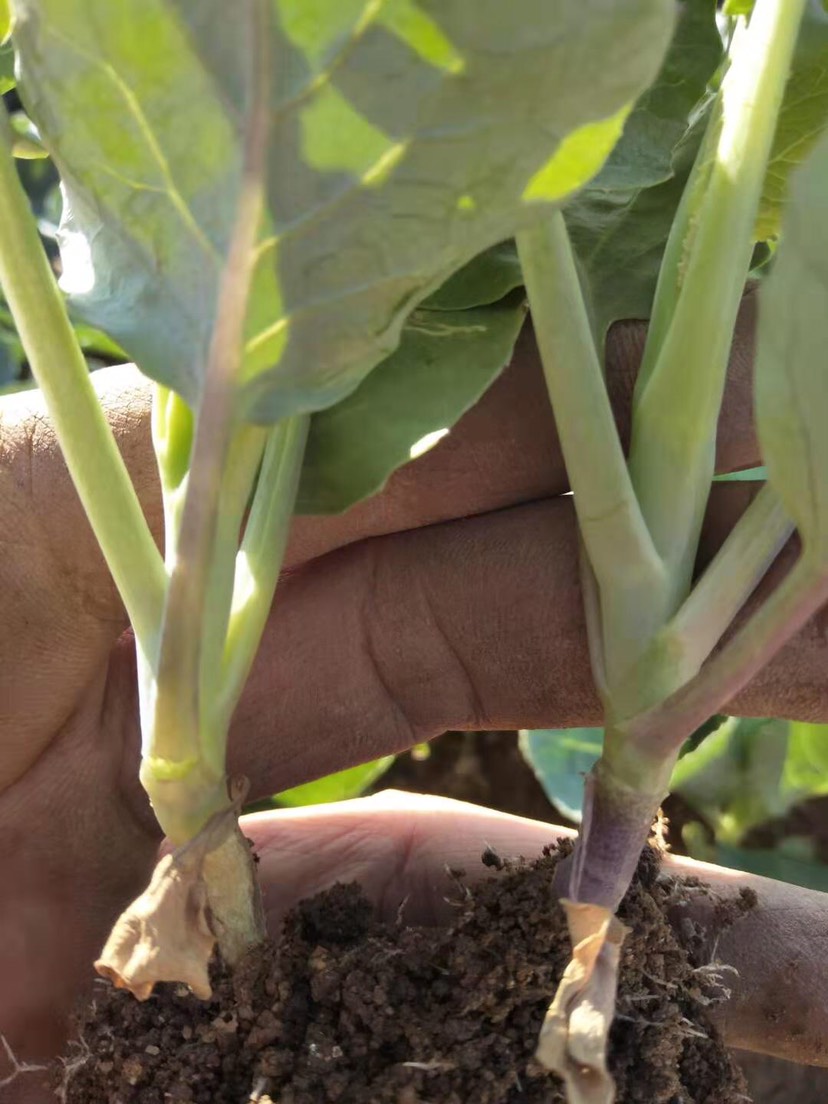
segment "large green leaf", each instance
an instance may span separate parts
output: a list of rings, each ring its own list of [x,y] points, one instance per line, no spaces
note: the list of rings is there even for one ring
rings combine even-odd
[[[828,725],[797,722],[789,722],[788,751],[784,769],[783,782],[788,789],[806,797],[828,794]]]
[[[757,424],[768,476],[798,527],[806,554],[823,566],[828,563],[828,373],[825,366],[828,338],[828,137],[823,138],[804,164],[792,177],[790,198],[783,221],[783,231],[773,270],[760,287],[756,387]]]
[[[389,756],[337,772],[312,782],[306,783],[275,795],[272,803],[277,806],[290,807],[298,807],[342,801],[360,796],[389,769],[395,760],[395,756]]]
[[[695,856],[720,865],[801,886],[822,892],[828,892],[828,867],[814,858],[812,840],[788,839],[774,850],[741,848],[725,844],[718,844],[712,854]],[[802,854],[790,854],[799,850]]]
[[[712,826],[719,842],[737,843],[750,828],[787,811],[798,797],[783,784],[783,774],[788,751],[788,725],[785,721],[731,717],[677,762],[671,781],[671,790],[680,793],[684,800]]]
[[[681,5],[679,20],[672,42],[657,79],[640,97],[626,122],[622,137],[591,187],[613,191],[654,186],[673,177],[673,153],[686,134],[691,119],[706,91],[708,84],[723,60],[724,48],[716,22],[716,0],[687,0]]]
[[[807,798],[828,793],[828,727],[773,719],[730,718],[723,719],[720,726],[680,759],[673,772],[670,789],[679,793],[713,830],[717,845],[737,845],[751,828],[785,814],[795,805]],[[716,861],[715,855],[701,852],[702,841],[698,839],[693,851],[696,856]]]
[[[577,728],[571,729],[521,731],[519,741],[521,752],[532,769],[550,801],[562,815],[579,824],[582,817],[584,785],[585,777],[601,754],[603,743],[603,730],[596,728]]]
[[[566,219],[574,250],[578,259],[585,293],[590,305],[595,333],[598,340],[603,341],[609,326],[617,320],[649,318],[665,244],[687,179],[689,163],[670,180],[656,186],[628,191],[588,191],[567,208]]]
[[[810,0],[805,12],[777,125],[757,220],[757,240],[769,239],[777,235],[788,188],[790,174],[806,157],[828,125],[828,15],[823,0]]]
[[[356,501],[379,490],[391,472],[436,443],[485,390],[509,360],[526,312],[524,297],[519,291],[494,306],[460,311],[416,309],[406,322],[399,347],[341,402],[316,414],[312,420],[296,508],[299,513],[340,512]]]
[[[566,206],[566,220],[591,309],[596,336],[601,342],[614,320],[649,317],[665,244],[704,131],[711,99],[710,86],[723,63],[723,46],[715,23],[715,4],[710,0],[691,0],[683,6],[676,32],[656,83],[638,101],[625,126],[624,134],[598,177]]]
[[[708,85],[723,61],[723,45],[716,24],[715,0],[691,0],[682,5],[674,36],[656,82],[641,95],[625,124],[623,134],[599,175],[566,208],[567,221],[594,311],[596,328],[601,334],[617,318],[648,318],[664,245],[702,132],[701,105],[706,102]],[[472,260],[429,300],[429,305],[455,307],[494,302],[522,281],[513,243],[504,243]]]
[[[454,274],[422,304],[433,309],[461,310],[497,302],[510,292],[523,284],[523,276],[514,241],[510,240],[498,244],[480,254]]]
[[[334,404],[396,346],[406,314],[458,267],[559,202],[597,172],[617,137],[625,108],[655,76],[671,30],[674,7],[665,0],[475,0],[271,0],[274,87],[270,137],[267,224],[259,250],[241,391],[248,415],[263,420]],[[197,403],[221,268],[237,201],[249,53],[248,5],[202,0],[14,0],[21,79],[26,105],[60,168],[68,198],[63,238],[65,277],[77,308],[133,355],[146,371]]]

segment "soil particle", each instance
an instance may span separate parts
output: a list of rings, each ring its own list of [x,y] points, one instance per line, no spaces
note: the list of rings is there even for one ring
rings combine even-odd
[[[232,975],[216,967],[214,999],[201,1003],[180,986],[163,986],[144,1004],[102,983],[79,1023],[80,1042],[66,1062],[63,1090],[65,1104],[266,1104],[362,1104],[564,1104],[558,1080],[534,1067],[531,1057],[543,1015],[569,955],[564,915],[549,893],[555,865],[571,846],[562,840],[560,849],[531,864],[496,858],[503,868],[472,890],[447,880],[458,910],[452,928],[439,930],[380,923],[357,885],[339,885],[303,903],[287,918],[281,942],[258,949]],[[618,1084],[617,1104],[734,1104],[747,1100],[743,1083],[707,1014],[710,1003],[721,998],[723,983],[709,963],[698,960],[692,939],[686,947],[666,918],[684,894],[680,883],[660,872],[656,853],[648,848],[619,916],[633,930],[623,948],[617,1017],[612,1030],[611,1065]]]

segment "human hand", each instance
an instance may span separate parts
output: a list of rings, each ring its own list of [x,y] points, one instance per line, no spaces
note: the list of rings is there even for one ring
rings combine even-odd
[[[385,493],[338,518],[298,520],[286,571],[256,667],[234,723],[230,770],[249,776],[254,798],[429,738],[446,729],[583,724],[598,720],[581,620],[573,514],[531,335],[526,333],[512,367],[443,443],[394,477]],[[138,732],[132,644],[118,599],[65,473],[36,394],[8,399],[2,409],[0,525],[5,545],[1,571],[5,618],[0,637],[0,872],[5,890],[0,905],[0,1027],[21,1060],[35,1060],[61,1047],[68,1008],[91,975],[90,966],[116,913],[147,881],[160,840],[137,780]],[[745,712],[828,717],[821,675],[825,659],[822,636],[806,630],[738,703]],[[121,369],[97,374],[106,407],[152,525],[159,532],[160,511],[148,431],[148,388],[133,372]],[[719,444],[722,467],[744,467],[757,460],[749,403],[749,319],[743,319],[742,342],[733,361]],[[608,372],[623,434],[643,329],[617,327],[610,348]],[[746,503],[749,489],[734,486],[714,501],[706,551],[708,555]],[[358,854],[368,855],[384,824],[366,818]],[[286,900],[298,884],[276,871]],[[770,1036],[762,1041],[771,1051],[784,1045]],[[297,849],[316,838],[308,830]]]

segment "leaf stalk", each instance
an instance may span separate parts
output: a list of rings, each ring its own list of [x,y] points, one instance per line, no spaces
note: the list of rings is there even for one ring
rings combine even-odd
[[[0,280],[35,380],[42,391],[61,450],[82,504],[120,594],[139,646],[150,657],[158,645],[166,583],[162,559],[156,546],[129,475],[89,377],[89,370],[72,328],[63,299],[41,243],[29,205],[18,178],[12,154],[13,136],[5,107],[0,102]]]
[[[714,469],[716,428],[736,318],[750,264],[757,212],[778,115],[806,0],[759,0],[748,23],[734,39],[731,66],[724,79],[710,125],[718,136],[711,165],[702,164],[703,186],[692,190],[692,208],[685,216],[683,249],[668,249],[665,262],[672,269],[661,274],[654,312],[662,319],[664,297],[675,304],[668,325],[662,321],[653,339],[660,343],[655,364],[643,372],[636,390],[629,467],[644,517],[672,578],[673,594],[667,616],[681,603],[691,578],[700,530]]]

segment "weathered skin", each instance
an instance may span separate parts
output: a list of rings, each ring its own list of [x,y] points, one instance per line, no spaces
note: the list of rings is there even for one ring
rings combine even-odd
[[[300,519],[294,527],[286,572],[252,678],[235,718],[230,769],[251,778],[254,798],[432,737],[448,728],[540,727],[597,723],[600,710],[591,684],[578,585],[574,517],[531,332],[526,330],[512,364],[489,393],[435,449],[392,478],[385,493],[338,518]],[[67,1010],[92,976],[91,966],[117,913],[148,881],[160,838],[137,779],[138,732],[132,649],[124,613],[80,508],[36,392],[6,398],[0,405],[0,960],[0,1028],[22,1061],[42,1059],[63,1045]],[[254,819],[249,829],[262,846],[265,893],[273,919],[298,897],[340,876],[359,875],[390,910],[410,892],[412,915],[438,920],[444,862],[470,863],[484,841],[508,851],[536,851],[556,830],[466,806],[397,798]],[[828,1038],[828,972],[817,934],[828,929],[828,897],[772,884],[760,887],[760,909],[721,942],[719,955],[738,964],[743,976],[724,1021],[734,1044],[828,1064],[820,1039]],[[733,705],[733,711],[828,720],[826,623],[818,616]],[[96,382],[154,531],[160,534],[161,512],[149,437],[149,392],[133,368],[98,372]],[[750,399],[752,304],[745,304],[720,427],[720,467],[748,467],[758,459]],[[608,357],[610,387],[623,436],[643,334],[641,325],[627,324],[612,331]],[[702,552],[708,559],[750,497],[750,488],[738,485],[715,492]],[[33,1074],[0,1091],[0,1101],[27,1104],[44,1099]]]

